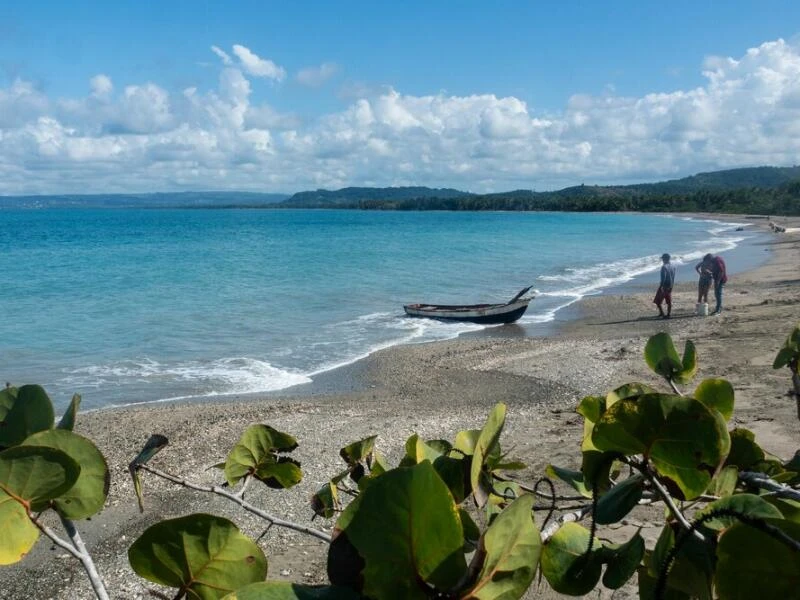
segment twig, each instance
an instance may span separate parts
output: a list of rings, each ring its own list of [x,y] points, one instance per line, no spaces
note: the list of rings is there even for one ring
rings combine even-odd
[[[510,477],[493,473],[492,475],[499,480],[507,482],[512,482],[518,485],[522,490],[550,500],[563,501],[575,501],[586,500],[587,498],[581,495],[575,496],[555,496],[555,497],[540,491],[533,487],[522,483]]]
[[[61,522],[73,545],[80,555],[80,559],[93,587],[95,594],[99,600],[110,600],[102,580],[91,557],[84,544],[82,539],[73,522],[60,515],[59,515]]]
[[[253,477],[249,474],[245,476],[241,490],[237,494],[240,498],[244,499],[244,495]]]
[[[631,465],[644,475],[644,476],[658,492],[661,498],[667,506],[672,514],[684,529],[691,532],[699,541],[704,542],[708,541],[700,532],[693,528],[691,524],[677,507],[668,491],[663,486],[659,480],[650,472],[646,465],[633,461],[629,461]]]
[[[159,470],[145,464],[141,464],[136,468],[139,468],[177,484],[193,490],[215,494],[226,498],[239,505],[244,509],[258,516],[272,524],[310,535],[331,544],[331,537],[326,533],[322,531],[296,523],[284,520],[269,514],[262,510],[250,504],[237,495],[226,491],[219,486],[206,486],[194,483]]]
[[[800,501],[800,491],[786,485],[777,482],[771,479],[766,474],[755,472],[743,471],[739,473],[739,481],[748,485],[768,490],[775,496],[789,498],[795,500]]]
[[[668,381],[673,391],[678,395],[683,396],[681,392],[677,387],[674,382],[671,376],[668,380]]]
[[[49,538],[58,546],[70,554],[75,558],[79,560],[81,559],[79,552],[67,542],[59,537],[53,530],[39,520],[33,515],[28,515],[32,523],[43,533]]]
[[[542,530],[541,536],[543,543],[555,534],[562,525],[568,522],[576,522],[581,520],[592,513],[592,505],[586,505],[578,510],[565,514],[552,522]]]
[[[109,600],[109,595],[92,559],[84,544],[82,539],[72,521],[59,515],[63,526],[70,539],[71,544],[61,538],[50,528],[40,521],[34,515],[29,515],[30,520],[49,538],[58,546],[70,554],[81,562],[93,588],[96,597],[100,600]]]

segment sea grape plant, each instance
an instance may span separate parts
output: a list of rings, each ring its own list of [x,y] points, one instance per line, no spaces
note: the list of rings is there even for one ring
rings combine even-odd
[[[509,458],[500,446],[507,408],[497,403],[481,428],[457,432],[451,440],[409,437],[395,466],[377,452],[377,435],[354,442],[339,450],[344,466],[311,497],[311,510],[316,518],[335,519],[333,534],[279,518],[243,498],[249,482],[259,481],[269,488],[286,489],[302,480],[301,465],[289,456],[299,443],[292,436],[262,423],[249,427],[220,464],[225,480],[221,485],[203,485],[158,469],[151,462],[169,441],[155,434],[129,466],[142,507],[141,473],[158,476],[188,488],[222,496],[273,525],[298,530],[327,543],[327,585],[311,586],[267,579],[267,560],[258,543],[241,533],[232,521],[211,515],[195,514],[159,522],[147,529],[128,550],[133,571],[150,581],[173,589],[173,598],[246,600],[444,598],[493,600],[521,598],[539,575],[555,592],[583,596],[599,586],[614,590],[636,580],[640,598],[790,598],[800,589],[800,453],[786,462],[761,449],[752,431],[729,425],[736,404],[733,386],[724,379],[707,379],[687,390],[698,369],[695,345],[688,341],[680,358],[668,334],[656,334],[645,345],[645,362],[670,386],[667,392],[639,382],[624,384],[601,396],[584,397],[576,408],[584,423],[577,469],[549,464],[545,476],[530,485],[514,473],[526,465]],[[31,548],[43,527],[35,513],[44,509],[57,511],[75,549],[83,546],[70,532],[71,522],[100,510],[107,491],[107,468],[92,443],[71,432],[80,399],[74,401],[57,428],[53,427],[52,406],[38,385],[0,391],[0,521],[11,534],[0,539],[0,563],[16,562]],[[666,515],[657,541],[646,542],[640,531],[613,543],[604,528],[624,520],[641,505],[663,503]],[[800,329],[794,330],[775,360],[775,368],[789,366],[795,377],[800,353]],[[572,492],[556,494],[554,482]],[[105,598],[102,585],[94,585],[98,597]],[[98,574],[82,559],[91,578]]]
[[[98,598],[109,598],[90,555],[86,550],[74,521],[89,518],[102,510],[109,490],[110,478],[106,461],[94,443],[72,431],[81,397],[75,394],[61,421],[55,426],[53,405],[43,388],[37,385],[25,385],[18,388],[8,386],[0,392],[0,524],[4,533],[0,538],[0,566],[17,562],[29,552],[42,533],[82,562]],[[63,540],[41,520],[41,513],[49,510],[56,512],[69,541]]]
[[[786,367],[790,369],[797,409],[797,416],[800,420],[800,326],[798,324],[790,334],[774,360],[773,367],[775,369]]]

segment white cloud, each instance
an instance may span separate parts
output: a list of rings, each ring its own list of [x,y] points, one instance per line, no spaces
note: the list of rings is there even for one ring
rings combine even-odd
[[[222,61],[224,65],[231,65],[233,61],[228,54],[217,46],[212,44],[211,48],[212,52],[218,56]]]
[[[286,77],[286,70],[268,59],[263,59],[244,46],[237,44],[233,46],[233,53],[239,58],[242,68],[249,74],[258,77],[264,77],[269,79],[273,79],[280,82]]]
[[[92,96],[102,99],[108,98],[108,96],[113,92],[113,84],[111,79],[107,76],[103,74],[99,74],[90,79],[90,84]]]
[[[541,115],[519,98],[483,94],[455,96],[444,93],[416,96],[389,88],[364,88],[344,109],[312,119],[279,110],[265,102],[254,103],[250,78],[270,73],[276,78],[280,68],[248,52],[234,51],[239,62],[222,64],[216,89],[204,92],[192,87],[173,94],[153,82],[125,86],[119,94],[106,74],[93,77],[87,97],[51,99],[30,82],[20,78],[0,90],[0,193],[104,192],[223,188],[285,191],[360,184],[381,185],[422,184],[478,190],[499,190],[527,187],[541,189],[577,183],[655,180],[713,169],[764,164],[800,164],[800,45],[775,40],[749,50],[739,57],[711,57],[704,62],[705,85],[692,89],[627,97],[608,92],[597,96],[575,94],[559,112]]]
[[[318,66],[305,68],[299,71],[296,76],[296,80],[301,84],[310,87],[320,87],[339,72],[339,66],[333,63],[324,63]]]

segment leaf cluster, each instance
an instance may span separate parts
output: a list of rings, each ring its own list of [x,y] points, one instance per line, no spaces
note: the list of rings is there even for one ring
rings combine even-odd
[[[669,386],[666,391],[634,381],[599,396],[586,396],[576,409],[583,420],[579,470],[549,465],[544,478],[531,487],[508,473],[526,468],[500,447],[508,408],[497,403],[481,428],[459,431],[450,439],[407,438],[399,464],[391,465],[377,450],[377,435],[348,444],[338,452],[344,466],[311,497],[313,516],[334,520],[327,556],[328,586],[309,586],[268,580],[268,560],[259,546],[227,519],[203,513],[162,521],[148,528],[128,550],[133,571],[150,581],[178,590],[175,598],[263,600],[268,599],[521,599],[539,574],[554,591],[581,596],[600,586],[616,590],[636,577],[640,598],[789,598],[800,588],[800,454],[785,462],[761,448],[751,431],[729,425],[735,406],[734,387],[724,379],[710,378],[683,392],[697,374],[697,354],[693,342],[686,342],[682,357],[667,334],[656,334],[645,344],[644,361]],[[5,535],[0,537],[0,565],[18,561],[29,551],[39,536],[37,513],[52,509],[65,521],[90,517],[103,507],[108,489],[108,468],[93,443],[72,432],[80,399],[77,395],[57,427],[49,398],[39,385],[0,390],[0,519]],[[152,468],[149,463],[167,444],[166,437],[154,435],[129,466],[141,506],[141,472],[146,471],[194,489],[217,493],[279,525],[309,532],[308,528],[268,516],[243,500],[248,481],[261,481],[266,488],[283,489],[296,485],[303,477],[300,463],[289,456],[299,445],[294,437],[262,423],[250,426],[217,467],[225,473],[223,486],[202,486]],[[619,544],[606,540],[602,528],[623,521],[640,504],[663,503],[666,514],[658,540],[649,548],[639,530]],[[800,329],[795,329],[775,360],[775,368],[796,365],[800,349]],[[557,497],[551,481],[561,481],[578,495]],[[549,483],[551,494],[539,491],[540,483]]]
[[[39,538],[40,532],[35,515],[47,510],[54,510],[61,519],[69,521],[89,518],[102,509],[108,493],[110,478],[106,461],[93,442],[73,432],[80,396],[74,396],[67,410],[56,426],[53,407],[44,389],[37,385],[26,385],[19,388],[9,386],[0,391],[0,521],[4,533],[0,538],[0,565],[15,563],[24,558]]]

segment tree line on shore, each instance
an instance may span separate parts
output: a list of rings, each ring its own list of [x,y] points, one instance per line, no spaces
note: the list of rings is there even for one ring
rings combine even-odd
[[[616,211],[661,212],[708,212],[715,213],[800,215],[800,179],[774,188],[749,187],[723,190],[703,189],[686,193],[674,193],[652,192],[635,188],[606,188],[582,186],[561,191],[536,193],[528,190],[521,190],[495,194],[469,195],[448,198],[428,197],[400,199],[379,199],[346,201],[335,204],[304,205],[304,208],[332,208],[376,210],[523,211],[611,212]],[[290,207],[288,202],[278,206]]]

